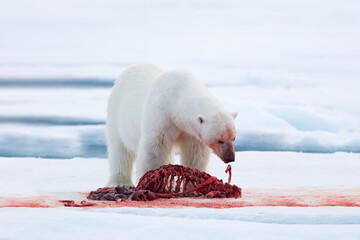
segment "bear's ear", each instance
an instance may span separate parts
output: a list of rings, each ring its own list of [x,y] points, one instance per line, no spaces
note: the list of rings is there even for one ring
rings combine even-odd
[[[199,115],[198,118],[199,123],[201,124],[205,121],[205,117],[203,115]]]
[[[238,113],[237,112],[234,112],[230,114],[232,115],[234,119],[238,116]]]

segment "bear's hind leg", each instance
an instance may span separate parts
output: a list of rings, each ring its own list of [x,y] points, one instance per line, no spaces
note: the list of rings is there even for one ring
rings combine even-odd
[[[192,136],[188,135],[185,134],[185,135],[181,137],[180,144],[180,151],[181,165],[188,167],[195,168],[201,171],[205,171],[205,173],[208,169],[208,165],[211,153],[210,149],[205,143],[200,140],[199,140]]]
[[[133,186],[132,177],[132,172],[134,159],[134,155],[127,149],[121,141],[118,136],[112,136],[110,140],[108,135],[108,152],[109,164],[110,176],[108,181],[106,185],[108,187],[113,187],[124,186],[126,187]]]

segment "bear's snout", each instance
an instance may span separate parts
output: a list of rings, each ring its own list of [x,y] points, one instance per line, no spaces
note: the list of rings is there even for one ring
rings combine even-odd
[[[235,151],[233,143],[225,143],[225,144],[218,145],[220,144],[214,144],[210,145],[214,152],[224,163],[228,163],[236,161],[235,160]]]

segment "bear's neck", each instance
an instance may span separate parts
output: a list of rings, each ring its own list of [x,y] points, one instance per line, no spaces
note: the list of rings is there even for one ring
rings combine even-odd
[[[182,98],[173,109],[173,119],[175,123],[179,128],[184,130],[189,133],[194,133],[195,136],[199,130],[199,117],[204,117],[206,122],[206,118],[210,118],[214,116],[220,112],[225,111],[220,103],[215,99],[209,91],[208,94],[199,94],[199,93],[186,96],[182,97]]]

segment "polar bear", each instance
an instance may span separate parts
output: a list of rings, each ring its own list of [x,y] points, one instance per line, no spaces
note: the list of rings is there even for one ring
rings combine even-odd
[[[180,159],[182,165],[203,171],[207,171],[211,150],[226,164],[235,160],[235,151],[233,143],[236,136],[234,120],[238,113],[228,113],[199,79],[187,70],[168,70],[157,64],[140,64],[131,67],[124,71],[115,82],[108,100],[106,130],[110,175],[107,186],[111,187],[122,186],[133,186],[132,173],[134,161],[136,161],[137,180],[148,170],[157,168],[165,164],[174,163],[174,155],[176,147],[180,150]]]

